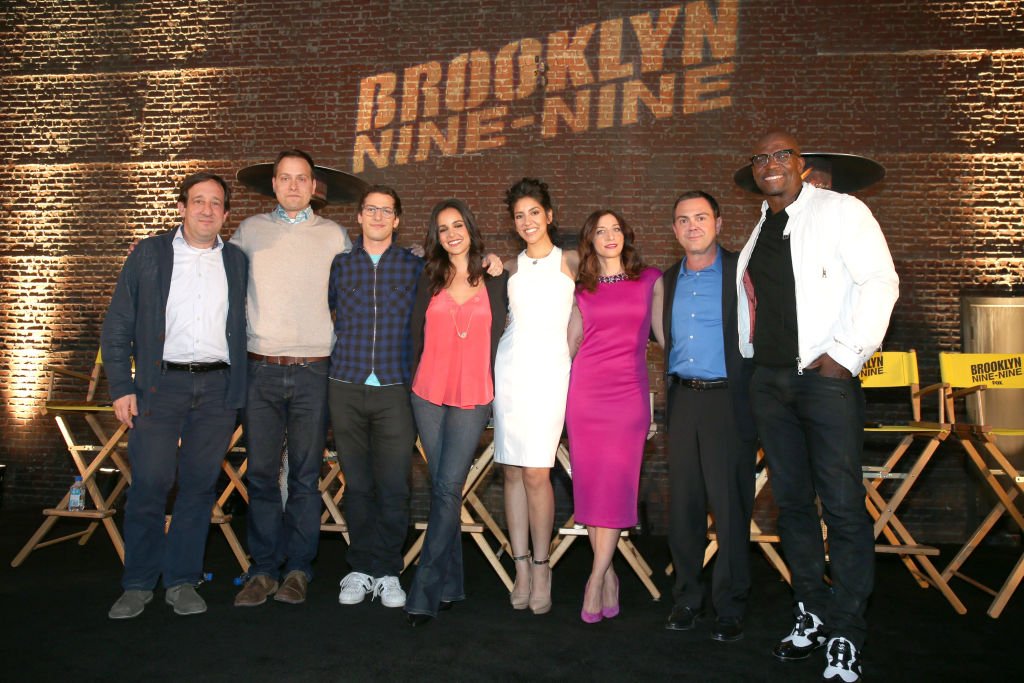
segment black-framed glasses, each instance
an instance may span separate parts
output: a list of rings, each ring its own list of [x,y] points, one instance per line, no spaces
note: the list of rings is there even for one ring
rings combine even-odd
[[[793,149],[781,149],[769,154],[759,154],[753,155],[750,159],[751,165],[756,168],[760,168],[766,166],[771,159],[780,164],[787,163],[795,152]]]
[[[369,216],[375,216],[379,213],[383,218],[392,218],[395,214],[394,209],[390,207],[380,207],[369,205],[363,206],[363,213]]]

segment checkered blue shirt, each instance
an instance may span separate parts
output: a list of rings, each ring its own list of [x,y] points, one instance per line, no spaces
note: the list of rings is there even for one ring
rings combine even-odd
[[[419,278],[424,266],[424,261],[407,250],[393,245],[384,252],[376,267],[363,247],[363,238],[358,237],[350,252],[336,255],[332,265],[328,295],[330,309],[334,315],[336,342],[331,356],[330,377],[347,382],[362,383],[374,372],[382,385],[409,383],[411,368],[411,337],[409,323]]]

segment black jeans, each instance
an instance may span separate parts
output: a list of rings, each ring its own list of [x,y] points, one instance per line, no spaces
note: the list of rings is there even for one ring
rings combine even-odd
[[[403,568],[402,548],[408,533],[411,459],[416,433],[410,401],[410,392],[407,385],[375,386],[347,383],[331,379],[329,383],[328,401],[339,459],[346,483],[343,505],[351,542],[346,557],[350,569],[375,577],[398,576]]]
[[[866,510],[862,471],[864,400],[859,378],[837,379],[824,377],[812,370],[799,375],[795,368],[773,368],[758,366],[751,382],[751,400],[759,435],[766,454],[772,491],[779,508],[778,526],[785,557],[792,573],[794,599],[822,618],[832,635],[845,637],[861,648],[866,634],[865,612],[874,581],[874,539],[872,522]],[[824,581],[825,556],[815,496],[821,499],[824,520],[827,525],[832,586],[831,591]]]

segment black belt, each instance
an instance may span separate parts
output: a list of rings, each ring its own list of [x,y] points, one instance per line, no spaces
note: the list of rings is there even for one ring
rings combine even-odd
[[[671,383],[688,388],[699,391],[721,389],[727,388],[728,384],[728,380],[724,379],[706,380],[682,378],[675,375],[670,375],[670,379]]]
[[[194,373],[203,373],[222,370],[226,369],[230,367],[229,363],[221,361],[217,362],[205,362],[179,363],[164,361],[162,365],[165,370],[172,371],[180,371]]]

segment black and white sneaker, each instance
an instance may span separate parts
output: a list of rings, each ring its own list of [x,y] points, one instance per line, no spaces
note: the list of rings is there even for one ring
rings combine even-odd
[[[822,620],[815,614],[804,609],[804,605],[801,601],[798,605],[796,621],[791,633],[776,644],[772,651],[773,656],[782,661],[797,661],[806,659],[814,651],[824,646],[827,639],[827,634],[823,626]]]
[[[852,683],[860,680],[861,670],[861,663],[859,654],[856,647],[848,640],[842,637],[834,637],[829,640],[826,649],[826,657],[827,665],[823,673],[823,680],[845,683]]]

